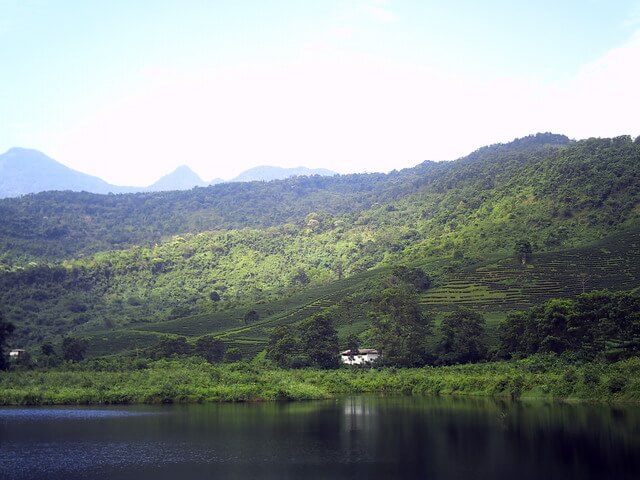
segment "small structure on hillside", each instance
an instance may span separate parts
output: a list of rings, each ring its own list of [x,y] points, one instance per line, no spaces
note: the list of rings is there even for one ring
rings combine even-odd
[[[10,349],[9,356],[11,360],[14,360],[20,358],[20,357],[25,355],[26,351],[23,349],[12,349],[11,351]]]
[[[350,365],[365,365],[370,364],[380,357],[379,351],[375,349],[358,349],[356,355],[354,351],[348,350],[341,352],[341,359],[342,363]]]

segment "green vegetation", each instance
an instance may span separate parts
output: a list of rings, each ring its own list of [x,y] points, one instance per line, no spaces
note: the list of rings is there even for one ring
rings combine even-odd
[[[609,364],[591,363],[579,365],[569,364],[554,355],[539,355],[521,361],[410,369],[371,369],[343,368],[336,370],[283,370],[254,363],[212,365],[200,358],[152,361],[129,359],[104,359],[82,364],[68,364],[57,369],[9,372],[0,375],[0,405],[97,404],[296,400],[321,399],[339,395],[359,393],[433,395],[465,395],[626,402],[640,401],[640,360],[636,358]]]
[[[560,135],[541,134],[481,149],[456,162],[426,162],[414,168],[383,174],[293,178],[283,181],[220,185],[188,191],[103,196],[83,193],[51,192],[0,201],[0,348],[15,324],[10,346],[26,347],[29,353],[0,378],[0,395],[5,403],[128,402],[254,400],[317,398],[352,392],[446,393],[626,400],[637,400],[638,386],[634,376],[640,347],[640,217],[640,142],[623,137],[572,142]],[[338,369],[338,351],[362,347],[382,350],[381,370]]]
[[[612,293],[605,291],[597,291],[580,295],[575,299],[554,299],[524,312],[514,313],[508,316],[500,331],[501,337],[501,347],[505,356],[520,357],[542,352],[552,352],[560,354],[570,352],[584,359],[590,360],[595,358],[608,359],[628,358],[640,354],[640,297],[627,293]]]
[[[395,265],[420,266],[430,277],[413,280],[437,286],[420,295],[420,302],[437,311],[459,304],[497,313],[534,305],[545,299],[600,288],[636,288],[638,271],[637,250],[625,241],[620,255],[604,247],[592,257],[594,241],[624,231],[637,243],[638,165],[640,146],[627,137],[570,142],[563,136],[541,134],[505,144],[483,148],[456,162],[425,164],[388,174],[296,178],[278,182],[221,185],[184,192],[103,196],[68,192],[53,192],[0,201],[0,252],[0,309],[17,328],[13,341],[26,348],[47,341],[59,342],[67,335],[97,338],[125,338],[124,328],[139,338],[141,331],[194,335],[230,333],[239,349],[254,341],[247,354],[261,350],[269,333],[259,327],[308,319],[334,305],[338,333],[351,326],[341,325],[340,315],[348,314],[359,333],[367,329],[367,308],[347,307],[377,289],[359,280]],[[526,249],[526,265],[513,258],[514,244]],[[585,260],[572,258],[579,244],[585,253]],[[626,261],[630,275],[620,271]],[[190,328],[199,321],[199,333]],[[88,354],[94,355],[90,338]],[[326,297],[322,289],[335,291]]]
[[[373,335],[376,343],[379,347],[383,356],[381,360],[384,364],[408,367],[424,365],[428,360],[427,340],[432,330],[432,320],[424,315],[419,306],[416,291],[408,285],[401,284],[391,286],[382,291],[371,315],[373,322]]]
[[[485,320],[482,315],[472,310],[463,308],[460,308],[446,315],[441,324],[441,328],[442,334],[440,362],[448,364],[467,363],[472,363],[480,361],[487,357],[487,347],[485,338]]]

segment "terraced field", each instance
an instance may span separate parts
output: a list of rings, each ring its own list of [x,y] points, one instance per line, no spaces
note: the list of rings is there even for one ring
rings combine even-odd
[[[93,356],[145,348],[157,343],[160,339],[181,336],[194,340],[198,337],[211,334],[223,341],[230,347],[238,347],[245,357],[251,357],[265,348],[270,329],[278,325],[290,325],[310,317],[328,308],[344,306],[349,302],[349,295],[360,289],[367,283],[386,273],[385,269],[362,273],[346,279],[304,291],[286,299],[203,315],[196,315],[163,322],[137,325],[115,331],[98,333],[85,337],[89,344],[89,354]],[[366,312],[359,311],[356,306],[353,317],[337,322],[352,327],[356,321],[361,326],[366,318]],[[248,310],[256,310],[260,319],[247,325],[244,321],[244,316]]]
[[[634,229],[609,238],[590,248],[580,248],[566,251],[536,254],[529,265],[520,265],[513,259],[505,259],[497,263],[480,267],[473,270],[449,274],[440,280],[441,285],[427,292],[421,299],[422,304],[433,310],[449,310],[457,306],[466,306],[485,311],[506,311],[527,308],[551,298],[573,296],[596,289],[627,290],[640,286],[640,230]]]

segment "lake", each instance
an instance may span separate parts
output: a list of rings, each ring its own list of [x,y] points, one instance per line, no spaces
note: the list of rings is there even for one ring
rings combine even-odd
[[[514,402],[489,399],[401,397],[348,397],[330,401],[287,403],[93,407],[0,408],[0,478],[5,479],[211,479],[475,479],[640,479],[640,408],[535,402]]]

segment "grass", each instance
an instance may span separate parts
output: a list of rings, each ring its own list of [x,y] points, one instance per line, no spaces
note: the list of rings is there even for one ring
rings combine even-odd
[[[346,394],[368,393],[398,395],[469,395],[493,397],[563,399],[617,402],[640,402],[640,357],[611,364],[570,365],[555,357],[538,356],[520,361],[409,369],[373,369],[343,368],[336,370],[282,370],[260,362],[212,365],[198,358],[151,361],[118,358],[97,360],[82,364],[69,364],[52,370],[13,371],[0,374],[0,405],[105,404],[225,402],[297,400],[324,399]]]

